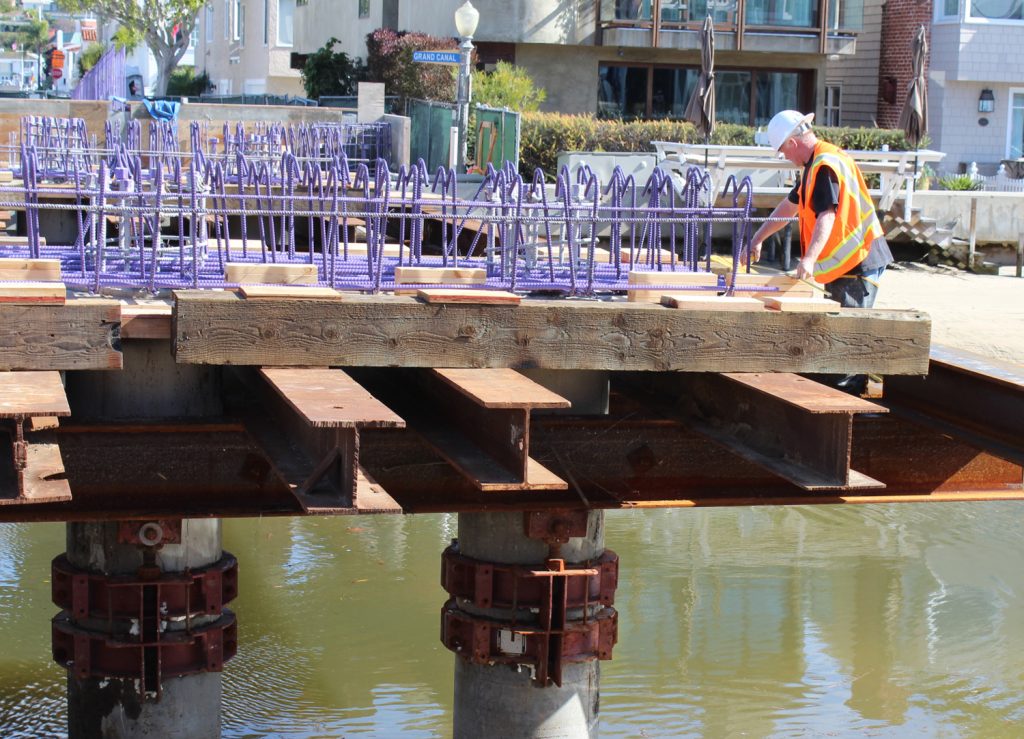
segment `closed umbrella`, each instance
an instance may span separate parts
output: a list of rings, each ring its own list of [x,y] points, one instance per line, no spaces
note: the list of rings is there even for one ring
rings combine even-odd
[[[684,112],[684,118],[697,126],[703,134],[706,148],[709,142],[715,126],[714,58],[714,35],[712,19],[710,13],[705,19],[701,37],[701,69],[697,85],[690,99]],[[705,166],[707,166],[707,147],[706,149]]]
[[[901,113],[899,123],[911,145],[916,149],[927,132],[927,81],[925,77],[925,68],[928,52],[928,46],[925,26],[921,25],[912,43],[912,77]]]

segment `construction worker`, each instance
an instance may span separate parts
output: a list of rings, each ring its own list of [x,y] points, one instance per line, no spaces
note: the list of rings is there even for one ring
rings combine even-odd
[[[788,197],[779,204],[772,213],[772,219],[798,218],[802,254],[797,266],[797,277],[806,280],[812,279],[824,284],[828,295],[845,307],[868,308],[873,306],[882,273],[893,260],[862,174],[852,158],[836,146],[818,140],[811,127],[814,115],[786,109],[775,115],[768,124],[769,145],[790,162],[802,169],[802,175]],[[764,222],[751,239],[751,261],[759,260],[763,241],[786,225],[779,219]],[[839,386],[853,393],[861,393],[866,389],[867,377],[860,374],[840,381]]]

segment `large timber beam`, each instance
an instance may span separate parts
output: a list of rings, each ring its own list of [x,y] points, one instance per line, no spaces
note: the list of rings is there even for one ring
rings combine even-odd
[[[122,368],[122,355],[120,349],[120,305],[119,301],[94,298],[69,299],[64,305],[41,305],[23,306],[0,304],[0,371],[19,370],[106,370]]]
[[[827,313],[680,311],[660,306],[607,300],[582,301],[525,299],[517,306],[463,305],[428,306],[411,297],[347,295],[341,300],[294,299],[249,300],[229,292],[178,291],[176,295],[173,331],[174,353],[178,363],[301,366],[385,366],[470,368],[491,367],[658,371],[771,372],[868,372],[885,375],[926,373],[931,319],[917,311],[849,310]]]

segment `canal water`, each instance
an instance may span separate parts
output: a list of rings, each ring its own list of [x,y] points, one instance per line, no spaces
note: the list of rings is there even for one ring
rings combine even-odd
[[[613,661],[601,663],[601,732],[603,737],[861,736],[1018,737],[1024,735],[1024,504],[993,503],[612,512],[607,516],[607,545],[621,556],[619,641]],[[239,520],[225,522],[225,547],[240,559],[240,595],[233,605],[240,622],[240,653],[225,671],[223,716],[225,737],[444,737],[450,735],[453,656],[439,644],[440,552],[456,533],[456,516],[432,516]],[[0,738],[59,737],[65,733],[64,672],[49,660],[49,561],[64,549],[64,525],[0,525]]]

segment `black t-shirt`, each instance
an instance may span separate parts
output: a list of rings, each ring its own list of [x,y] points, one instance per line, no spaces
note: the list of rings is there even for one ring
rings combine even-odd
[[[839,190],[838,177],[830,167],[821,166],[810,200],[811,207],[816,215],[836,207],[839,201]],[[876,270],[889,264],[894,260],[884,236],[880,236],[871,243],[867,257],[848,273],[856,275]],[[800,188],[805,187],[809,174],[811,162],[807,162],[801,177],[788,196],[788,200],[797,205],[800,201]],[[806,200],[806,188],[804,194]]]

